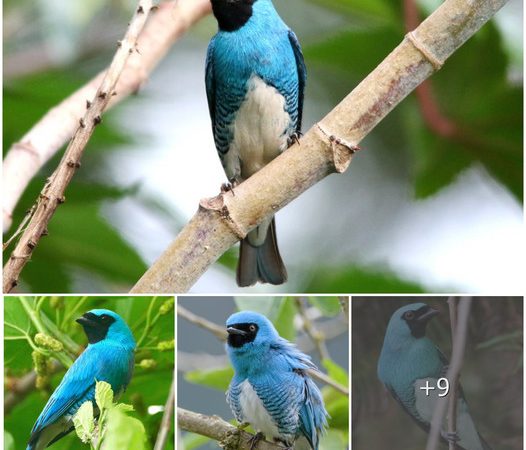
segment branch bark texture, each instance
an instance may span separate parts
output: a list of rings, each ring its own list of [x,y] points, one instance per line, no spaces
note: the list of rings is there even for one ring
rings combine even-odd
[[[32,217],[4,268],[3,279],[3,292],[8,292],[17,285],[19,274],[31,256],[34,249],[38,244],[42,236],[47,235],[47,226],[58,206],[66,200],[64,194],[67,187],[80,165],[80,161],[85,148],[97,125],[101,122],[103,113],[115,91],[116,86],[130,55],[138,51],[137,46],[138,37],[143,29],[152,6],[152,0],[140,0],[138,4],[127,31],[122,41],[118,42],[118,48],[108,69],[93,99],[85,105],[86,109],[59,165],[47,182],[40,194],[36,204],[32,211]]]
[[[234,426],[217,416],[208,416],[190,411],[182,408],[178,408],[178,424],[180,429],[198,434],[216,440],[221,448],[229,450],[247,450],[251,449],[250,439],[254,436]],[[258,450],[283,450],[284,447],[262,440],[257,443]]]
[[[444,63],[449,57],[505,4],[507,0],[447,0],[415,30],[407,34],[399,46],[329,114],[308,131],[300,141],[254,175],[231,191],[200,202],[198,211],[174,241],[131,290],[136,293],[186,292],[218,257],[239,240],[265,218],[282,208],[310,187],[332,173],[341,173],[347,169],[358,144],[391,110]]]
[[[3,193],[2,198],[3,220],[3,231],[7,231],[11,225],[13,212],[24,190],[38,171],[74,134],[78,126],[80,118],[84,116],[86,109],[86,100],[93,99],[107,71],[103,70],[89,82],[46,113],[20,140],[12,145],[4,159],[3,168]],[[129,56],[115,89],[116,95],[112,95],[106,108],[110,108],[132,94],[137,92],[174,43],[195,23],[211,11],[210,0],[179,0],[162,3],[149,20],[140,34],[137,45],[140,53],[135,52]]]

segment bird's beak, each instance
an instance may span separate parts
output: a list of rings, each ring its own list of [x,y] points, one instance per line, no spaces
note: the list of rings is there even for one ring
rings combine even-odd
[[[427,322],[432,318],[441,313],[437,310],[432,308],[429,308],[425,313],[418,317],[417,321],[420,322]]]
[[[82,316],[76,319],[76,322],[83,326],[94,327],[96,324],[97,323],[93,320],[91,318],[89,313],[87,313]]]
[[[232,327],[227,327],[227,330],[226,330],[228,334],[240,335],[244,336],[248,334],[248,333],[242,330]]]

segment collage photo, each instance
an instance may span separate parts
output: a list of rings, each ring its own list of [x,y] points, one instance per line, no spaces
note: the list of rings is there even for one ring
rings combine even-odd
[[[524,429],[524,301],[526,294],[526,217],[524,213],[524,2],[520,0],[93,0],[2,0],[2,139],[1,191],[3,239],[1,344],[4,450],[524,450]]]

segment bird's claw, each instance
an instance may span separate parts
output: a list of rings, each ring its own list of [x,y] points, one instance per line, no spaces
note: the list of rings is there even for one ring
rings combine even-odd
[[[289,148],[293,145],[297,143],[298,145],[302,145],[300,143],[300,139],[302,135],[302,133],[300,132],[294,132],[288,139],[288,146]]]
[[[262,432],[258,432],[249,440],[250,450],[255,450],[259,441],[264,439],[264,435]]]
[[[441,431],[441,435],[443,439],[445,439],[449,444],[449,442],[454,443],[456,443],[461,440],[460,439],[457,432],[451,432]]]
[[[234,188],[240,183],[235,180],[230,180],[229,182],[225,183],[222,184],[220,190],[221,194],[226,194],[224,193],[230,192],[235,196]]]

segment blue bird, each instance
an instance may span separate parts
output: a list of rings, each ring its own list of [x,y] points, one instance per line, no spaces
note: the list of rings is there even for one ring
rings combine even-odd
[[[327,414],[320,391],[307,372],[310,369],[316,369],[309,356],[302,353],[292,344],[279,336],[273,325],[265,316],[249,311],[237,312],[229,317],[226,323],[228,335],[227,350],[235,372],[227,393],[227,400],[238,422],[249,423],[258,431],[253,440],[252,449],[263,436],[292,448],[310,450],[317,450],[320,438],[327,425]]]
[[[83,403],[87,401],[94,402],[96,381],[104,381],[110,384],[115,396],[119,396],[126,388],[130,381],[134,365],[134,352],[136,345],[132,332],[124,321],[118,314],[106,309],[93,309],[76,320],[83,328],[88,338],[88,346],[67,371],[58,387],[53,393],[37,420],[32,430],[28,445],[26,450],[41,450],[51,445],[63,437],[74,429],[72,418]],[[98,414],[95,403],[94,410]]]
[[[209,44],[206,62],[206,90],[216,148],[228,179],[234,186],[251,176],[280,154],[300,135],[306,75],[306,70],[300,45],[296,36],[281,19],[270,0],[212,0],[213,11],[218,23],[219,30]],[[238,286],[250,286],[257,282],[281,284],[287,280],[287,273],[278,249],[274,217],[270,216],[263,220],[241,243],[237,274]]]
[[[429,321],[440,312],[422,303],[416,303],[399,308],[392,316],[388,325],[378,365],[378,376],[395,399],[417,424],[426,431],[430,430],[430,425],[438,397],[443,391],[436,389],[432,391],[426,397],[425,390],[421,389],[428,381],[430,386],[436,387],[438,379],[446,376],[448,365],[447,359],[430,339],[426,337],[426,328]],[[491,450],[489,446],[478,432],[471,416],[461,387],[457,402],[457,414],[456,435],[452,436],[443,429],[441,435],[444,441],[455,440],[458,450]]]

